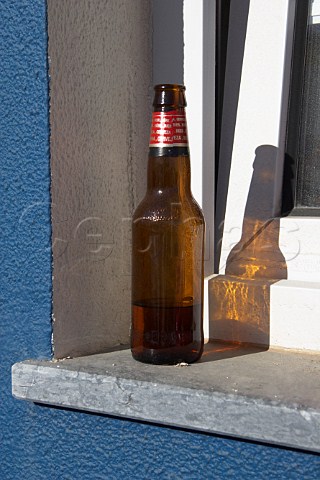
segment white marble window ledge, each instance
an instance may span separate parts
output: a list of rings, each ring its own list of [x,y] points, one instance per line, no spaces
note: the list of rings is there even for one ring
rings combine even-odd
[[[274,349],[263,351],[259,348],[234,346],[226,344],[211,343],[206,346],[202,361],[188,366],[156,366],[139,363],[132,359],[130,350],[126,349],[84,357],[55,361],[29,360],[15,364],[12,368],[13,394],[16,398],[46,404],[185,428],[290,447],[320,452],[320,409],[319,354],[296,352]]]

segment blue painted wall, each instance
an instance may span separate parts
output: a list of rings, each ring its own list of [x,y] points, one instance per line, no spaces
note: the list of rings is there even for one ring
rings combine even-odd
[[[19,478],[28,480],[53,479],[178,479],[300,479],[320,479],[320,459],[315,455],[220,438],[210,435],[205,435],[82,413],[45,408],[13,399],[11,395],[10,367],[15,362],[28,358],[50,357],[51,315],[51,289],[49,140],[46,10],[45,0],[0,0],[0,164],[1,168],[0,201],[1,268],[0,289],[1,312],[0,331],[0,478],[6,480]]]

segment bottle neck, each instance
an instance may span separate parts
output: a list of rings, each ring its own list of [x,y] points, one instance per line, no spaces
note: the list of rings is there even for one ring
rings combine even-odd
[[[150,156],[148,166],[148,190],[161,194],[170,189],[180,196],[191,195],[190,178],[190,161],[189,156],[185,155],[175,156],[168,156],[163,155],[159,156]]]
[[[149,156],[157,157],[160,156],[174,157],[183,156],[189,156],[189,150],[186,117],[184,107],[178,106],[174,107],[160,106],[156,106],[153,113],[151,126],[149,148]]]
[[[149,149],[148,184],[149,189],[156,189],[160,192],[164,189],[170,188],[176,189],[181,194],[190,192],[190,170],[189,149],[185,111],[183,107],[179,106],[156,106],[152,118]]]
[[[185,89],[184,85],[170,84],[155,85],[155,94],[153,104],[154,109],[152,117],[151,130],[150,135],[148,173],[148,190],[156,191],[160,194],[166,192],[170,189],[173,194],[177,194],[183,196],[184,194],[191,195],[190,186],[190,169],[189,150],[187,130],[185,110],[186,102],[184,93]]]

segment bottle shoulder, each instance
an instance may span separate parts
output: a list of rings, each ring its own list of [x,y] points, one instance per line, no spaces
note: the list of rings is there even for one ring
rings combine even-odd
[[[204,217],[200,207],[192,195],[182,196],[172,192],[163,192],[159,194],[148,192],[136,209],[133,215],[133,222],[143,221],[148,222],[154,222],[169,221],[184,222],[191,220],[198,224],[204,224]]]

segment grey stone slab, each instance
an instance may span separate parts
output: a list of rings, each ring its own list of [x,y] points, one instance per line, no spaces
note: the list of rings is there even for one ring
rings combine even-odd
[[[319,354],[273,350],[263,351],[258,348],[249,348],[216,343],[207,345],[201,362],[187,366],[156,366],[139,363],[132,359],[129,349],[113,351],[108,353],[58,361],[28,360],[12,366],[13,395],[17,398],[57,406],[66,407],[192,429],[320,452],[320,411]]]

